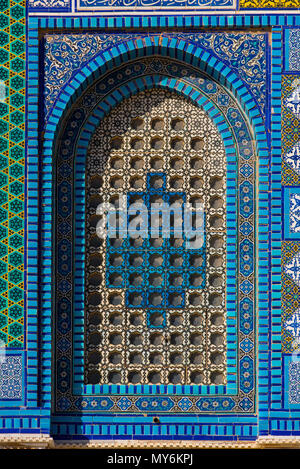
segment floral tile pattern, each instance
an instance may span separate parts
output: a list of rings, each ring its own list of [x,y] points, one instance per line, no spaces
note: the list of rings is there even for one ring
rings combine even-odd
[[[23,389],[22,380],[23,373],[22,364],[22,357],[15,355],[5,356],[4,361],[0,361],[0,399],[18,400],[22,398]]]
[[[92,58],[113,45],[142,37],[144,35],[124,34],[67,34],[51,34],[45,36],[45,114],[48,116],[62,86],[68,82],[73,74],[82,68]],[[168,34],[168,37],[180,38],[191,41],[191,43],[196,44],[211,52],[226,63],[238,74],[249,89],[263,111],[266,104],[266,57],[267,49],[266,38],[264,34],[214,33],[200,33],[194,34],[184,33]]]

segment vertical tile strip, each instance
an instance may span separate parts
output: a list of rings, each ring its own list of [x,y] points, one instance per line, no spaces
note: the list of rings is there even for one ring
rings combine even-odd
[[[21,349],[24,344],[24,195],[25,173],[25,60],[26,55],[25,46],[25,30],[26,26],[25,11],[25,1],[1,0],[0,5],[0,161],[0,339],[8,348]]]
[[[282,27],[272,27],[272,65],[271,94],[271,184],[271,217],[270,221],[271,261],[271,307],[270,334],[269,345],[271,353],[271,360],[269,366],[270,396],[269,410],[270,408],[270,416],[276,415],[276,409],[280,409],[281,405],[281,307],[281,76],[282,54]]]

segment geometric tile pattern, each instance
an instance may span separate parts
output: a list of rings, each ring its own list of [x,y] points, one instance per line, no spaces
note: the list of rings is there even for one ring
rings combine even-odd
[[[294,337],[299,337],[300,339],[300,308],[293,313],[292,317],[285,321],[284,325],[285,329],[289,332],[291,332]]]
[[[15,355],[11,355],[6,357],[2,362],[0,360],[0,399],[22,399],[22,357]]]
[[[300,40],[300,29],[289,29],[285,31],[288,33],[288,39],[286,36],[286,41],[288,41],[288,50],[286,58],[286,66],[289,71],[294,71],[299,72],[300,68],[300,46],[299,48]]]
[[[290,195],[289,213],[290,223],[290,227],[291,233],[300,233],[300,194],[298,193],[293,193],[291,194]]]
[[[298,361],[292,361],[289,365],[289,403],[292,404],[300,404],[300,362]]]
[[[298,336],[299,303],[300,293],[300,242],[294,242],[286,241],[282,243],[282,351],[286,353],[291,353],[295,350],[296,346],[294,342],[295,337]]]
[[[300,405],[300,366],[299,359],[295,360],[299,352],[300,328],[300,311],[299,307],[300,289],[300,243],[287,241],[282,243],[282,255],[281,259],[282,269],[282,327],[281,332],[282,352],[291,354],[291,362],[286,364],[288,379],[288,405]],[[300,185],[300,81],[298,75],[282,75],[282,113],[281,117],[282,129],[282,184],[286,186]],[[283,192],[284,206],[284,233],[285,239],[298,239],[300,230],[300,192],[299,187],[284,188]],[[285,67],[289,70],[299,71],[299,48],[300,40],[299,29],[286,29],[285,34]]]
[[[25,119],[25,30],[26,26],[25,9],[25,0],[0,0],[0,79],[5,88],[5,92],[0,103],[0,338],[8,347],[15,348],[21,347],[23,343],[24,303],[24,270],[23,266],[24,246],[24,205]]]
[[[298,253],[294,256],[293,256],[291,260],[284,265],[284,270],[287,275],[292,278],[293,281],[299,286],[300,286],[300,253]]]
[[[300,81],[299,77],[294,75],[284,75],[282,78],[282,185],[300,185],[300,107],[299,105]]]
[[[300,186],[300,81],[298,75],[287,74],[282,76],[281,83],[281,102],[282,106],[281,125],[281,143],[282,165],[281,181],[283,186]],[[300,292],[300,243],[295,241],[284,241],[282,245],[281,257],[282,273],[281,277],[282,285],[281,303],[282,307],[282,352],[294,354],[298,347],[297,341],[300,334],[299,296]],[[300,231],[300,205],[299,188],[295,187],[284,188],[284,233],[285,239],[297,239]],[[290,70],[299,70],[299,59],[298,55],[299,41],[299,30],[288,28],[285,32],[285,41],[286,67]],[[296,364],[292,363],[290,369]]]

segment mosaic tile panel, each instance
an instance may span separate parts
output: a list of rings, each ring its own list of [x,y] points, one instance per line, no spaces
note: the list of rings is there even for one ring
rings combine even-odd
[[[300,80],[297,76],[291,75],[283,75],[282,78],[282,185],[300,185],[300,115],[299,104]]]
[[[300,290],[300,242],[285,241],[282,245],[282,350],[287,353],[291,353],[298,348],[295,340],[298,336],[298,321]]]
[[[296,406],[300,403],[299,396],[299,368],[300,316],[299,300],[300,274],[300,255],[299,250],[300,246],[298,241],[300,232],[299,223],[299,198],[300,188],[295,186],[300,185],[300,171],[299,167],[300,145],[300,113],[299,109],[300,93],[300,81],[298,75],[289,74],[282,76],[282,184],[294,187],[284,187],[283,193],[284,203],[284,233],[285,239],[293,239],[295,242],[285,242],[282,247],[282,351],[289,354],[290,362],[285,361],[287,369],[285,373],[288,377],[286,384],[288,395],[288,401],[285,406]],[[285,33],[285,68],[290,71],[299,71],[299,30],[289,28]]]
[[[2,360],[0,360],[0,399],[11,400],[19,400],[22,398],[23,390],[23,379],[22,360],[22,356],[13,355],[9,355]]]
[[[22,412],[18,409],[6,418],[2,418],[3,430],[17,432],[21,426],[23,431],[49,433],[50,420],[52,433],[62,438],[96,438],[114,439],[123,438],[134,439],[147,438],[171,439],[183,438],[202,439],[253,440],[260,434],[267,434],[271,426],[273,431],[285,429],[283,422],[272,421],[269,417],[267,408],[267,379],[263,378],[264,384],[258,382],[260,395],[259,402],[263,412],[259,416],[251,414],[253,393],[246,393],[248,378],[254,372],[247,358],[241,362],[243,397],[239,401],[234,398],[220,396],[186,396],[160,400],[153,397],[121,396],[99,396],[97,387],[88,395],[75,390],[77,394],[64,392],[65,386],[74,385],[70,372],[74,362],[68,362],[72,345],[69,328],[69,310],[62,311],[57,348],[61,358],[57,386],[60,399],[57,407],[60,415],[46,416],[45,409],[50,401],[50,365],[47,360],[52,346],[49,323],[51,305],[49,297],[51,279],[47,262],[51,257],[50,247],[47,243],[51,236],[49,227],[51,200],[50,189],[51,183],[49,176],[52,166],[49,158],[39,158],[42,168],[41,174],[37,175],[36,166],[37,157],[35,152],[35,158],[29,158],[29,173],[33,181],[28,188],[30,200],[34,201],[36,190],[35,182],[39,181],[42,193],[40,203],[43,220],[42,229],[48,238],[42,240],[44,251],[41,260],[43,274],[38,286],[42,292],[41,296],[46,299],[42,303],[40,313],[44,330],[40,342],[43,359],[40,377],[42,385],[43,422],[39,409],[31,410],[28,417],[26,410]],[[222,29],[229,27],[236,28],[253,25],[258,27],[276,24],[287,24],[289,17],[238,15],[233,17],[221,15],[196,15],[188,18],[183,16],[151,18],[134,16],[106,18],[94,15],[87,16],[63,15],[53,18],[50,11],[48,17],[42,15],[38,18],[33,16],[28,20],[31,40],[30,51],[31,58],[30,67],[29,95],[32,108],[28,115],[29,127],[29,148],[33,152],[37,147],[35,132],[37,122],[35,106],[38,92],[34,84],[42,72],[41,61],[38,56],[37,28],[44,29],[47,35],[52,28],[63,30],[66,35],[66,30],[82,32],[89,29],[107,32],[109,27],[120,28],[115,31],[126,31],[126,27],[131,27],[136,31],[143,27],[182,28],[209,27],[210,32],[215,27]],[[263,257],[262,267],[263,273],[259,275],[260,292],[258,297],[259,311],[255,310],[254,314],[259,314],[259,356],[268,337],[266,332],[268,321],[268,301],[267,258]],[[252,327],[253,310],[248,308],[243,315],[244,334],[239,353],[243,356],[250,356],[254,343],[252,329],[247,335],[247,326]],[[267,187],[267,157],[260,154],[259,186]],[[260,118],[255,116],[256,109],[251,115],[258,131],[259,149],[267,153],[267,144],[261,145],[263,134]],[[32,363],[29,367],[29,377],[31,384],[29,392],[32,400],[36,381],[33,377],[36,364],[31,352]],[[200,86],[198,80],[189,73],[180,77],[185,86]],[[258,240],[266,236],[262,229],[268,229],[267,216],[260,216]],[[227,113],[226,101],[232,97],[223,93],[218,102],[215,98],[213,103],[221,107],[223,113]],[[263,349],[263,359],[258,363],[261,375],[267,376],[267,351]],[[162,409],[161,405],[165,407],[164,421],[158,425],[153,424],[153,415]],[[33,344],[35,333],[32,332],[36,325],[34,314],[34,305],[31,304],[33,320],[30,324],[30,333],[28,338]],[[127,413],[125,425],[120,413],[138,409],[140,414],[133,419]],[[86,114],[89,104],[91,110],[94,97],[90,96],[79,109]],[[253,286],[251,279],[243,284],[243,294],[249,295]],[[264,213],[268,212],[267,194],[263,193],[260,203]],[[244,128],[238,130],[241,120],[232,118],[232,126],[238,132],[244,132]],[[178,416],[168,415],[168,410],[182,412],[180,417],[182,424],[178,424]],[[251,226],[245,222],[242,228],[243,235],[251,233]],[[209,89],[205,83],[201,90],[206,92],[206,96],[216,98],[216,92],[209,96]],[[31,298],[37,290],[35,280],[32,276]],[[77,335],[74,343],[77,356],[82,352],[77,348],[80,340]],[[185,60],[186,49],[173,51]],[[245,163],[241,176],[249,174],[249,166]],[[243,86],[240,81],[232,91],[243,92],[239,86]],[[289,429],[295,430],[297,423],[289,421]],[[102,411],[115,413],[105,417],[99,415]],[[277,369],[275,364],[271,374],[277,379]],[[72,122],[82,125],[81,118],[75,118]],[[62,411],[76,411],[72,414],[63,415]],[[234,53],[230,68],[234,68]],[[68,133],[74,131],[74,127],[68,127]],[[201,418],[200,412],[210,413]],[[226,46],[222,45],[221,50],[227,52]],[[173,79],[177,74],[170,75],[168,79]],[[244,410],[250,414],[241,416]],[[228,415],[220,417],[220,411]],[[82,75],[88,75],[86,68]],[[82,64],[77,70],[83,70]],[[39,103],[43,99],[39,94]],[[144,415],[149,410],[152,414]],[[235,412],[229,417],[228,412]],[[273,56],[278,52],[276,47]],[[62,229],[68,228],[66,223]],[[66,281],[62,287],[68,286]],[[108,423],[103,423],[106,417]],[[188,413],[188,417],[183,416]]]
[[[284,227],[283,236],[285,240],[295,240],[300,239],[300,188],[293,186],[291,187],[284,187],[283,193],[284,215],[285,213],[284,223]]]
[[[289,365],[289,379],[290,383],[289,390],[289,403],[299,405],[300,403],[300,365],[299,361],[292,361]],[[300,335],[300,330],[299,332],[299,337]]]
[[[87,246],[86,304],[88,325],[87,356],[87,379],[90,383],[197,384],[224,384],[226,371],[225,296],[226,237],[223,233],[225,228],[225,175],[226,159],[221,137],[205,112],[175,94],[157,90],[140,94],[123,102],[98,127],[91,141],[87,158]],[[141,213],[139,237],[134,239],[125,233],[126,225],[122,226],[125,238],[109,238],[97,248],[95,244],[103,241],[97,237],[96,226],[103,221],[101,215],[97,216],[97,203],[118,204],[122,194],[127,197],[128,210],[132,204],[142,204],[148,212]],[[205,215],[205,227],[198,242],[189,241],[188,222],[183,220],[183,204],[203,204]],[[150,212],[151,203],[162,204],[178,204],[175,215],[183,221],[177,226],[165,217],[160,228],[153,228]],[[121,207],[117,214],[129,223],[135,212],[126,213]]]
[[[289,212],[290,222],[290,229],[292,233],[300,233],[300,194],[295,192],[291,194],[290,199],[290,208]]]
[[[223,35],[221,31],[225,28],[231,30],[243,28],[262,28],[264,32],[268,27],[268,33],[272,38],[272,58],[265,60],[265,53],[259,46],[256,61],[258,67],[262,65],[262,75],[256,84],[246,82],[245,72],[251,73],[251,61],[242,64],[244,69],[239,76],[249,92],[250,96],[254,93],[254,99],[259,105],[264,114],[263,119],[267,122],[272,120],[272,127],[267,129],[271,136],[272,142],[271,166],[270,173],[265,162],[266,158],[260,156],[258,186],[268,187],[267,178],[270,182],[269,193],[260,194],[260,207],[264,207],[260,213],[259,229],[258,236],[260,249],[267,251],[266,257],[259,251],[263,259],[259,264],[259,272],[258,276],[259,292],[257,296],[257,308],[255,308],[254,314],[259,314],[259,328],[258,351],[257,355],[259,360],[258,367],[260,375],[258,379],[258,413],[245,415],[241,418],[241,412],[253,410],[252,401],[253,394],[245,392],[247,380],[247,376],[252,375],[253,371],[248,359],[241,360],[240,364],[242,372],[243,399],[229,398],[222,395],[216,396],[174,396],[161,401],[153,396],[123,396],[99,395],[96,386],[89,396],[85,387],[82,393],[65,392],[65,385],[69,390],[73,386],[71,374],[71,369],[76,361],[70,352],[72,345],[69,327],[71,322],[68,308],[61,312],[57,345],[56,349],[60,359],[58,371],[57,394],[61,400],[57,400],[57,409],[60,415],[50,416],[50,411],[46,417],[44,396],[51,394],[49,381],[50,367],[47,354],[51,349],[50,329],[46,310],[47,306],[43,302],[43,335],[41,339],[43,360],[42,366],[43,370],[40,377],[43,384],[42,401],[43,410],[35,408],[33,403],[28,414],[24,408],[13,409],[9,414],[6,409],[1,416],[2,431],[8,432],[20,432],[20,428],[25,432],[49,433],[50,419],[52,423],[52,433],[62,438],[83,437],[112,439],[123,438],[133,439],[150,438],[168,439],[173,440],[177,438],[219,440],[254,440],[259,436],[269,435],[288,436],[300,434],[299,406],[299,365],[293,362],[293,343],[299,336],[300,331],[299,296],[299,272],[300,258],[298,242],[284,242],[283,283],[284,288],[282,296],[284,302],[283,313],[284,318],[283,333],[285,342],[282,350],[287,353],[280,355],[281,339],[279,328],[281,317],[280,304],[281,300],[280,281],[278,271],[280,261],[281,233],[280,224],[282,220],[280,212],[281,202],[285,202],[285,198],[279,201],[280,183],[279,155],[280,141],[279,119],[280,107],[278,102],[280,91],[279,79],[284,59],[282,52],[282,47],[279,37],[285,27],[290,28],[290,47],[286,46],[285,71],[295,72],[294,79],[298,78],[299,69],[298,64],[298,35],[299,15],[287,14],[294,8],[299,8],[299,1],[291,0],[241,0],[239,3],[241,7],[247,9],[255,8],[274,9],[286,10],[278,15],[275,10],[272,15],[266,14],[259,15],[244,11],[248,15],[228,15],[224,14],[196,15],[185,16],[187,9],[180,11],[181,1],[178,10],[178,15],[173,16],[154,15],[150,18],[133,15],[128,16],[114,13],[114,17],[107,18],[103,15],[81,15],[74,8],[74,18],[69,15],[59,15],[60,11],[69,11],[70,6],[66,0],[29,0],[32,11],[45,13],[38,18],[33,16],[29,20],[32,42],[30,46],[30,53],[40,77],[43,69],[41,65],[42,57],[38,57],[38,35],[37,28],[49,35],[49,31],[63,31],[65,36],[73,36],[75,30],[82,32],[90,29],[100,31],[105,35],[110,28],[115,28],[115,31],[122,31],[125,36],[132,37],[131,31],[143,31],[147,34],[151,27],[164,31],[168,28],[183,31],[182,37],[194,28],[207,28],[210,32],[218,27],[218,35],[222,40],[217,54],[226,64],[230,70],[241,68],[241,63],[236,67],[235,62],[236,55],[245,59],[247,55],[247,50],[235,48],[236,44],[231,48],[229,56],[227,55],[228,49],[225,43],[228,38]],[[299,183],[298,161],[299,153],[298,143],[300,139],[298,129],[299,116],[296,107],[299,96],[297,89],[298,84],[289,88],[287,96],[295,92],[291,99],[286,101],[286,113],[287,119],[284,123],[285,131],[283,142],[286,150],[283,154],[285,158],[282,168],[284,184],[290,189]],[[299,232],[299,208],[297,192],[289,193],[285,222],[289,227],[290,233],[288,239],[295,240]],[[31,201],[36,195],[36,189],[35,182],[39,181],[42,192],[45,188],[48,196],[51,183],[47,178],[51,164],[48,158],[45,168],[45,175],[41,173],[28,189],[31,195]],[[249,334],[244,327],[244,334],[239,351],[240,355],[244,357],[251,357],[251,349],[255,343],[252,329]],[[214,105],[228,116],[228,107],[226,107],[226,98],[232,98],[224,93],[217,102],[217,93],[209,95],[209,89],[202,85],[201,91],[214,100]],[[29,391],[30,399],[34,402],[35,383],[37,382],[35,357],[32,353],[34,346],[31,350],[31,364],[28,371],[31,384]],[[20,382],[16,379],[14,395],[11,388],[2,389],[2,398],[6,400],[6,406],[9,402],[20,398],[18,387]],[[30,135],[32,148],[37,148],[37,143],[35,135],[38,119],[34,120],[35,110],[27,117],[32,124]],[[190,72],[179,77],[184,86],[201,86]],[[46,266],[39,286],[46,287],[42,290],[46,297],[50,290],[46,290],[51,281],[45,272],[50,273]],[[92,109],[94,96],[90,95],[82,105],[79,112],[83,112],[87,119],[88,109]],[[253,311],[248,308],[242,318],[242,324],[253,327]],[[165,410],[165,421],[158,425],[152,424],[152,414]],[[249,297],[254,284],[251,277],[248,282],[244,279],[242,294]],[[259,88],[260,83],[271,83],[266,95],[272,104],[272,113],[269,112],[271,107],[265,107],[265,90]],[[182,412],[180,417],[185,424],[170,424],[174,410]],[[33,79],[30,74],[30,100],[38,96],[38,90],[34,88],[34,83],[38,76]],[[49,217],[49,205],[45,193],[43,193],[41,211]],[[29,340],[34,344],[36,322],[34,317],[29,328]],[[8,277],[9,272],[22,269],[17,266],[10,265],[2,278],[5,282],[11,282]],[[252,227],[245,219],[241,229],[242,235],[250,234]],[[124,415],[119,415],[124,412],[137,412],[137,408],[139,413],[138,417],[132,418],[127,413],[127,419],[124,425]],[[261,147],[260,142],[263,132],[258,133],[258,148],[267,154],[267,146]],[[89,73],[82,69],[87,62],[84,61],[75,67],[74,71],[82,70],[84,75]],[[255,120],[255,125],[263,127],[262,121],[255,117],[256,108],[250,119]],[[6,96],[7,104],[14,107],[10,115],[17,110],[22,114],[22,106],[19,108],[8,102],[10,98]],[[102,422],[106,419],[98,415],[102,412],[111,412],[111,416],[107,418],[108,424]],[[16,121],[8,121],[9,127],[8,132],[19,126]],[[1,154],[9,159],[7,167],[19,162],[10,156]],[[75,355],[83,352],[77,348],[80,336],[76,336],[75,345]],[[0,50],[12,53],[7,44],[0,44]],[[7,226],[0,224],[6,228],[12,230],[8,220],[15,217],[21,218],[18,213],[7,219]],[[73,117],[72,124],[76,122],[80,126],[84,124],[80,118]],[[23,234],[22,229],[8,232],[9,239],[15,233]],[[1,12],[0,17],[9,16],[6,5]],[[51,234],[44,221],[43,228],[50,240]],[[16,363],[13,373],[17,379],[19,375],[18,364]],[[49,246],[45,250],[45,258],[50,259],[51,254]],[[273,245],[270,250],[266,247],[267,241],[260,241],[268,238]],[[10,302],[4,309],[7,319],[9,317]],[[121,38],[122,34],[118,33],[116,44],[124,44]],[[203,47],[210,51],[214,49],[216,43],[211,47],[203,42]],[[245,162],[243,170],[244,175],[248,175],[249,167]],[[76,411],[71,415],[66,416],[61,413],[66,410]],[[31,175],[36,171],[36,158],[35,163],[31,164]],[[168,79],[179,78],[177,73],[168,75]],[[7,263],[11,252],[0,259]],[[1,209],[9,210],[8,202],[2,204]],[[99,1],[100,9],[107,4],[106,0]],[[170,8],[175,9],[178,3],[170,1]],[[186,50],[176,50],[176,53],[182,53],[181,57],[185,57]],[[49,107],[49,111],[54,108],[57,95]],[[73,72],[69,73],[66,69],[67,81],[71,79]],[[60,88],[53,78],[53,90]],[[116,5],[124,9],[123,2],[116,1]],[[232,119],[232,128],[236,123],[240,124],[240,120]],[[270,269],[267,257],[270,253],[272,269]],[[3,22],[0,26],[2,32],[6,33],[5,26]],[[8,323],[4,327],[4,334],[8,333]],[[201,10],[200,2],[195,2],[197,9]],[[23,178],[16,178],[19,183],[24,184]],[[106,83],[108,94],[109,85],[113,91],[113,85]],[[15,73],[13,69],[6,68],[10,74]],[[74,131],[74,127],[68,126],[68,132]],[[200,412],[210,413],[201,418]],[[219,415],[220,411],[228,414],[224,417]],[[193,10],[194,2],[187,2]],[[147,416],[142,415],[148,411],[153,413]],[[67,281],[61,287],[68,288]],[[23,307],[22,303],[16,302],[17,306]],[[14,19],[25,27],[25,23]],[[0,70],[5,69],[5,63],[3,63]],[[22,94],[19,90],[12,87],[17,93]],[[8,185],[16,181],[9,179]],[[14,250],[18,253],[23,254],[19,249]],[[267,311],[271,304],[271,314]],[[112,74],[111,79],[115,80],[117,78]],[[48,296],[45,302],[51,303]],[[62,82],[60,86],[64,86],[67,82]],[[39,103],[43,97],[39,94]],[[211,3],[209,8],[216,8]],[[59,51],[56,59],[63,52]],[[8,176],[13,178],[8,169]],[[273,290],[269,291],[270,282]],[[270,278],[266,278],[270,270]],[[21,1],[20,6],[26,7]],[[45,12],[49,13],[49,17],[46,17]],[[14,195],[8,192],[10,198]],[[68,229],[66,224],[62,229]],[[10,5],[15,6],[19,1]],[[242,171],[238,176],[243,177]],[[6,82],[14,77],[10,76]],[[234,415],[227,415],[234,411]],[[268,205],[267,199],[272,202]],[[68,29],[71,34],[66,34]],[[46,208],[42,205],[45,201]],[[9,298],[4,293],[4,298]],[[14,314],[19,314],[18,309]],[[16,35],[14,41],[19,38]],[[127,53],[131,53],[130,47]],[[263,71],[267,68],[267,74]],[[14,93],[10,90],[10,96]],[[188,419],[182,415],[188,415]],[[266,216],[270,217],[269,222]],[[127,6],[129,2],[124,2]],[[8,289],[13,288],[8,285]],[[54,17],[56,11],[58,14]],[[6,120],[2,118],[1,122]],[[97,413],[92,416],[93,412]],[[21,341],[17,346],[21,345]]]
[[[285,32],[285,38],[286,42],[285,55],[286,69],[289,71],[300,72],[300,29],[287,29]]]
[[[24,247],[24,188],[25,106],[25,1],[1,0],[0,5],[0,77],[5,91],[0,103],[0,338],[8,347],[17,348],[22,347],[24,340],[23,326],[24,322],[24,269],[23,265]]]
[[[63,11],[69,8],[70,6],[70,0],[29,0],[28,4],[29,12],[30,10],[37,11],[42,11],[46,9],[46,10]]]

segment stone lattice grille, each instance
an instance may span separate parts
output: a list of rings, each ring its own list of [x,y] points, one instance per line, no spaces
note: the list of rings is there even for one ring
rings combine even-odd
[[[222,140],[215,126],[206,113],[184,98],[163,89],[140,93],[124,101],[103,119],[90,142],[87,159],[86,196],[86,361],[86,382],[92,384],[103,383],[128,384],[226,384],[226,312],[225,308],[226,260],[226,159]],[[117,206],[118,194],[127,194],[129,202],[166,200],[172,202],[204,203],[205,217],[205,242],[201,249],[189,249],[183,239],[172,237],[168,239],[100,239],[96,233],[96,226],[102,216],[96,214],[96,207],[104,201]]]

